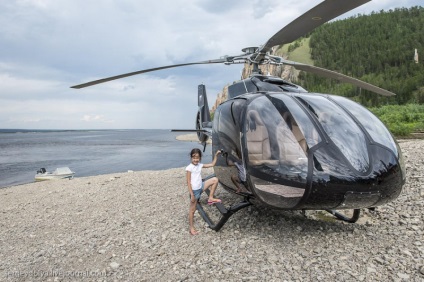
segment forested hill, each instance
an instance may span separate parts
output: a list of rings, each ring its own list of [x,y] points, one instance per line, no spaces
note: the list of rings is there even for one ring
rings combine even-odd
[[[345,84],[339,84],[332,80],[324,79],[308,74],[302,73],[298,82],[311,92],[332,93],[347,96],[367,106],[376,106],[382,103],[386,104],[424,103],[424,7],[414,7],[409,9],[403,8],[388,11],[374,12],[369,15],[359,15],[343,20],[328,23],[314,30],[310,35],[311,56],[314,61],[314,65],[337,71],[355,77],[396,93],[396,97],[390,98],[384,97],[364,91],[359,95],[359,90],[355,87]],[[413,60],[416,48],[420,57],[418,64]]]

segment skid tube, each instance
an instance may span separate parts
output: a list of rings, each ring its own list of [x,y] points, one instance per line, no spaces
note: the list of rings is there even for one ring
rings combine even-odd
[[[196,206],[199,213],[212,230],[219,231],[232,215],[238,211],[253,204],[249,200],[249,196],[244,196],[244,200],[227,208],[221,203],[215,203],[214,206],[218,209],[222,216],[218,222],[214,223],[203,208],[199,200]],[[214,174],[207,176],[203,181],[216,176]],[[210,192],[209,189],[205,191],[209,197]]]

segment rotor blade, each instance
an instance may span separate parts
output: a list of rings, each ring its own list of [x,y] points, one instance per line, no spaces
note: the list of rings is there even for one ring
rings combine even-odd
[[[212,134],[210,133],[212,132],[204,129],[171,129],[171,132],[196,132],[208,134]]]
[[[326,0],[313,8],[293,21],[283,28],[268,40],[260,50],[260,52],[266,53],[268,51],[274,46],[290,43],[303,36],[317,27],[367,2],[372,0]]]
[[[148,69],[138,71],[119,75],[101,79],[73,86],[70,87],[72,88],[78,89],[82,88],[114,80],[131,76],[149,72],[166,69],[184,66],[200,64],[206,64],[223,63],[228,62],[227,58],[222,58],[224,59],[219,59],[204,61],[189,63],[171,65],[159,67]]]
[[[295,62],[286,60],[282,60],[283,64],[290,65],[299,70],[305,71],[311,73],[313,73],[324,77],[331,78],[338,80],[345,83],[349,83],[359,87],[373,92],[385,96],[393,96],[397,94],[391,92],[368,83],[352,77],[326,69],[310,65]]]

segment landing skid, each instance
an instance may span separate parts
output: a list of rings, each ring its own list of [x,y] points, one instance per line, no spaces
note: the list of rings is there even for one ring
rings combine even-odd
[[[212,230],[219,231],[232,215],[238,211],[251,205],[253,204],[249,201],[249,196],[246,196],[242,201],[227,208],[221,203],[215,203],[214,206],[218,209],[222,216],[221,216],[220,220],[216,223],[213,222],[208,215],[204,210],[199,201],[197,204],[197,209],[199,213],[205,221],[209,226]],[[210,191],[206,190],[207,195],[209,196]],[[213,177],[215,175],[212,175],[207,178]]]
[[[350,218],[334,210],[325,210],[335,216],[337,219],[350,223],[355,223],[359,218],[360,213],[360,209],[355,209],[354,208],[352,217],[350,217]]]
[[[218,203],[214,204],[215,206],[219,211],[222,215],[220,219],[217,223],[215,223],[210,219],[208,215],[204,210],[201,204],[199,202],[197,205],[197,209],[199,213],[209,226],[212,230],[219,231],[228,220],[231,216],[239,210],[251,205],[252,205],[248,200],[246,197],[242,202],[238,203],[227,208],[221,203]]]

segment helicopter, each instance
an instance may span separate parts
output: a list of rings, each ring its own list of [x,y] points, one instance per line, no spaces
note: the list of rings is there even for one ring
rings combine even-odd
[[[292,61],[271,54],[273,47],[290,43],[303,36],[322,24],[370,1],[366,0],[325,0],[284,27],[261,46],[242,48],[242,54],[204,61],[176,64],[141,70],[101,79],[70,87],[77,89],[131,76],[166,69],[192,65],[215,64],[247,64],[252,70],[249,76],[228,86],[228,98],[217,107],[212,121],[206,94],[206,85],[198,85],[198,109],[195,121],[196,129],[180,129],[175,131],[195,132],[205,151],[207,140],[212,139],[212,152],[222,151],[214,168],[214,174],[207,177],[217,176],[221,185],[227,190],[241,196],[243,200],[228,207],[221,203],[214,204],[222,215],[218,222],[213,222],[200,203],[196,206],[199,212],[212,230],[219,231],[234,213],[253,204],[281,210],[326,210],[342,221],[353,223],[359,219],[361,209],[373,209],[396,199],[399,195],[406,180],[405,166],[399,145],[384,124],[366,108],[344,97],[329,94],[311,93],[300,86],[278,77],[263,74],[260,65],[288,65],[300,70],[348,83],[384,96],[396,95],[391,92],[368,83],[331,70]],[[347,216],[339,210],[353,210],[353,215]]]

